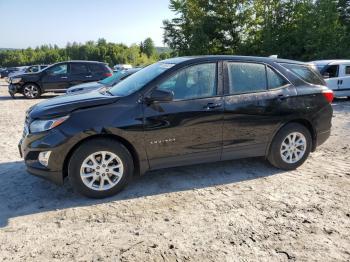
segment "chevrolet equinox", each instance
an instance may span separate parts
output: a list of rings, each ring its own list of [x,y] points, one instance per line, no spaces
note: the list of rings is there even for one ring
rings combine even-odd
[[[57,184],[62,184],[67,176],[75,190],[89,197],[100,198],[114,195],[127,185],[134,174],[144,174],[146,171],[176,166],[242,158],[264,156],[275,167],[286,170],[291,170],[300,166],[314,150],[330,137],[333,93],[327,88],[323,79],[311,66],[300,62],[270,58],[231,56],[201,56],[176,58],[160,61],[143,69],[109,89],[102,89],[88,93],[64,95],[40,103],[29,109],[26,114],[23,136],[19,144],[19,150],[25,161],[28,172],[48,179]]]

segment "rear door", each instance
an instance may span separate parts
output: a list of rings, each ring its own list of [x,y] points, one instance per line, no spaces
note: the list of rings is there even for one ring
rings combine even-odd
[[[42,80],[42,87],[44,90],[51,91],[60,90],[65,89],[69,87],[69,72],[68,63],[64,63],[56,65],[55,65],[42,72],[43,76],[41,82]]]
[[[89,68],[87,64],[85,63],[77,63],[73,62],[75,63],[70,63],[70,70],[69,81],[69,85],[72,86],[86,82],[89,82],[94,81],[91,76],[91,73]]]
[[[283,118],[289,112],[284,112],[289,97],[296,94],[295,88],[284,77],[271,67],[262,63],[227,61],[224,66],[225,83],[223,141],[223,151],[222,160],[240,157],[264,156],[269,140]]]
[[[338,80],[338,90],[336,91],[342,91],[340,92],[347,91],[349,95],[350,93],[350,64],[342,64],[339,69],[340,73],[339,76],[340,76]]]
[[[98,81],[110,76],[112,76],[112,72],[105,64],[99,63],[90,63],[89,66],[90,72],[90,76],[89,74],[90,81]]]
[[[329,65],[322,71],[322,75],[327,75],[328,78],[324,79],[327,84],[328,88],[332,89],[333,90],[337,90],[339,87],[339,77],[340,69],[338,64],[332,64],[334,65]]]
[[[222,145],[222,135],[223,113],[222,83],[218,78],[218,70],[216,61],[189,66],[179,70],[156,85],[156,89],[172,91],[174,95],[173,101],[167,102],[154,102],[150,104],[143,103],[144,119],[144,124],[146,148],[150,165],[152,169],[181,165],[220,160]]]

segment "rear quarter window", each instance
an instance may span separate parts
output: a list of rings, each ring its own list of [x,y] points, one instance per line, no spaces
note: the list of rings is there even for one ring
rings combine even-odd
[[[314,70],[309,66],[305,65],[295,64],[281,63],[282,66],[289,70],[301,79],[308,83],[316,85],[324,85],[324,82],[322,78],[319,73]]]

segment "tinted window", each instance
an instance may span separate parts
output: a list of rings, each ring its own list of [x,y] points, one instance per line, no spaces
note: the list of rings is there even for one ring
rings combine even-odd
[[[174,99],[178,100],[187,99],[201,98],[214,96],[216,93],[216,63],[212,63],[208,64],[203,64],[190,67],[181,70],[160,85],[159,85],[158,89],[172,91],[174,94]]]
[[[85,64],[81,64],[73,63],[71,65],[71,74],[88,74],[89,72],[87,66]]]
[[[346,66],[345,69],[345,73],[346,75],[350,75],[350,66]]]
[[[228,63],[228,72],[229,80],[230,94],[246,93],[263,91],[267,89],[267,85],[266,72],[265,65],[261,64],[249,63]]]
[[[61,65],[57,65],[47,69],[47,73],[52,76],[64,74],[67,74],[67,64],[59,64]]]
[[[267,67],[267,73],[268,85],[269,89],[273,89],[281,87],[288,84],[288,81],[286,80],[272,69],[269,67]]]
[[[319,85],[323,85],[324,83],[322,79],[316,71],[315,71],[310,67],[305,65],[291,64],[287,64],[283,63],[282,65],[286,68],[293,72],[293,73],[306,82],[313,84]]]
[[[89,65],[91,72],[99,73],[107,71],[106,67],[102,64],[91,64]]]

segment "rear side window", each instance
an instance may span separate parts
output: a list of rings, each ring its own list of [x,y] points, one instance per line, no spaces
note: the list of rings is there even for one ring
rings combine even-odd
[[[267,66],[267,73],[268,85],[269,89],[274,89],[279,88],[288,84],[288,81],[281,76],[272,69],[271,68]]]
[[[258,92],[267,90],[267,82],[265,65],[261,64],[251,63],[247,63],[233,62],[228,64],[228,71],[229,85],[230,91],[229,89],[230,94],[238,94],[243,93]]]
[[[346,75],[350,75],[350,66],[346,66],[345,69],[345,73]]]
[[[103,73],[109,71],[104,64],[91,64],[89,65],[91,72],[98,73]]]
[[[319,75],[319,74],[314,71],[311,67],[305,65],[293,64],[282,63],[281,65],[291,71],[300,78],[306,82],[312,84],[319,85],[323,85],[324,83],[322,79]]]
[[[88,74],[89,72],[88,67],[84,64],[72,63],[71,66],[71,74]]]

